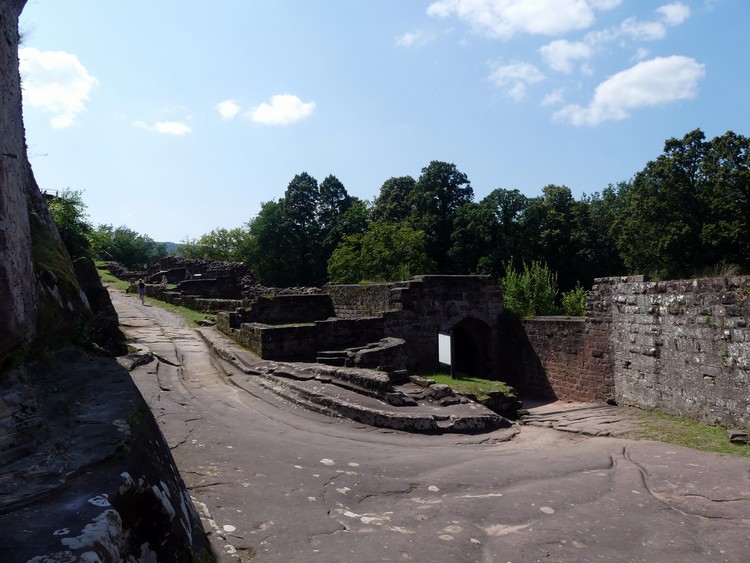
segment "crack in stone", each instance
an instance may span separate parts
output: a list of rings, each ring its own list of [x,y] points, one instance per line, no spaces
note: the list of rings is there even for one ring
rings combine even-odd
[[[218,481],[214,482],[190,486],[187,486],[187,490],[199,492],[202,489],[213,487],[221,485],[228,485],[232,484],[231,482]]]
[[[181,367],[181,365],[173,362],[157,354],[154,354],[154,358],[155,356],[159,361],[171,366],[176,367]]]
[[[653,499],[662,504],[669,509],[674,511],[684,516],[690,516],[709,519],[710,520],[726,520],[731,521],[735,519],[731,518],[728,518],[724,516],[716,516],[704,514],[696,512],[689,512],[674,506],[671,503],[654,493],[649,486],[646,478],[648,474],[642,466],[630,458],[630,448],[626,446],[622,450],[622,454],[624,459],[637,468],[640,474],[642,483],[647,492]],[[702,495],[693,495],[697,497]]]
[[[696,497],[704,499],[709,501],[713,503],[718,503],[741,502],[750,502],[750,498],[742,498],[720,499],[713,499],[705,495],[700,494],[696,493],[687,493],[682,496],[687,497]]]

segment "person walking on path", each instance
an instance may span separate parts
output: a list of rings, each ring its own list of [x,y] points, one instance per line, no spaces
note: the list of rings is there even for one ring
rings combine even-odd
[[[145,302],[145,284],[143,280],[144,279],[139,279],[138,284],[138,291],[141,302],[143,305]]]

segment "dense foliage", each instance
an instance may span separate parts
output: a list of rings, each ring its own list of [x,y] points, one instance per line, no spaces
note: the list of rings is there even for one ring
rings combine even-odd
[[[47,200],[47,205],[70,256],[74,259],[85,257],[99,260],[116,261],[133,270],[144,269],[166,255],[166,245],[154,241],[146,235],[142,235],[124,226],[114,228],[110,225],[101,225],[94,229],[89,221],[81,191],[64,189],[58,195]]]
[[[92,232],[90,237],[93,257],[98,260],[117,261],[132,270],[145,270],[167,254],[165,244],[156,242],[147,235],[140,234],[124,226],[115,228],[111,225],[100,225]]]
[[[241,227],[229,230],[220,227],[196,240],[185,240],[177,252],[189,257],[244,261],[262,284],[280,286],[321,285],[326,282],[351,282],[404,279],[416,274],[458,274],[481,273],[525,283],[537,275],[555,276],[555,291],[561,290],[552,307],[567,314],[580,314],[593,277],[638,273],[661,279],[750,270],[750,139],[731,132],[707,141],[703,132],[695,129],[680,139],[667,139],[663,153],[628,180],[604,187],[601,191],[575,199],[569,187],[551,184],[543,187],[539,196],[529,197],[514,189],[497,188],[477,202],[469,178],[452,163],[433,161],[423,168],[419,177],[402,176],[386,179],[372,203],[352,197],[338,178],[330,174],[321,183],[304,171],[293,177],[281,199],[263,203],[258,214]],[[66,242],[78,252],[85,252],[87,240],[96,257],[121,260],[127,264],[149,263],[161,250],[153,241],[124,227],[101,226],[93,230],[86,221],[79,192],[72,192],[68,201],[58,202],[55,214]]]
[[[513,315],[526,317],[553,314],[557,313],[557,274],[551,271],[548,266],[534,260],[530,265],[523,261],[522,271],[517,271],[510,262],[506,266],[506,274],[502,282],[504,309]]]
[[[55,222],[61,237],[72,259],[91,256],[90,236],[93,229],[89,222],[85,204],[82,198],[82,191],[66,188],[54,197],[47,198],[47,206]]]

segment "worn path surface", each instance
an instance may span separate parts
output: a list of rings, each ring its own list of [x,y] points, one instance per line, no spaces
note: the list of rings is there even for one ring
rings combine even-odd
[[[241,390],[229,384],[197,334],[176,317],[155,307],[141,306],[136,299],[116,293],[112,296],[124,328],[132,338],[152,351],[158,360],[134,370],[132,375],[157,418],[198,508],[207,515],[206,524],[222,560],[333,562],[406,561],[516,562],[535,561],[747,561],[750,548],[750,464],[747,459],[717,456],[664,444],[597,437],[526,426],[508,443],[508,430],[473,436],[452,435],[424,436],[371,428],[347,420],[324,417],[283,402],[263,391]]]

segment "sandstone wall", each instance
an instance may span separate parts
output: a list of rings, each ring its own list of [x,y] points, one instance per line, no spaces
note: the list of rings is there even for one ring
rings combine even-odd
[[[322,289],[331,297],[335,310],[336,316],[340,318],[354,318],[374,316],[399,308],[399,304],[392,301],[391,296],[394,289],[404,287],[405,283],[380,283],[372,284],[327,285]]]
[[[624,404],[655,408],[729,426],[750,427],[750,330],[747,325],[750,314],[750,276],[658,282],[647,282],[640,278],[605,278],[597,280],[589,298],[592,314],[610,318],[609,351],[617,400]]]
[[[501,343],[504,371],[501,377],[523,392],[565,400],[600,401],[613,397],[613,380],[608,365],[606,333],[593,331],[583,318],[539,317],[517,321],[506,319]]]
[[[25,188],[28,173],[22,113],[22,104],[18,60],[18,18],[26,0],[5,0],[0,3],[0,98],[0,297],[0,368],[8,353],[31,340],[36,332],[36,295],[33,280],[30,227]]]
[[[496,283],[487,276],[418,276],[393,289],[390,298],[394,312],[385,314],[386,335],[405,339],[405,351],[410,370],[433,370],[438,368],[437,353],[437,331],[449,332],[468,319],[485,328],[487,344],[474,351],[482,356],[477,375],[490,379],[497,376],[499,370],[496,343],[499,337],[498,325],[502,310],[502,295]]]

